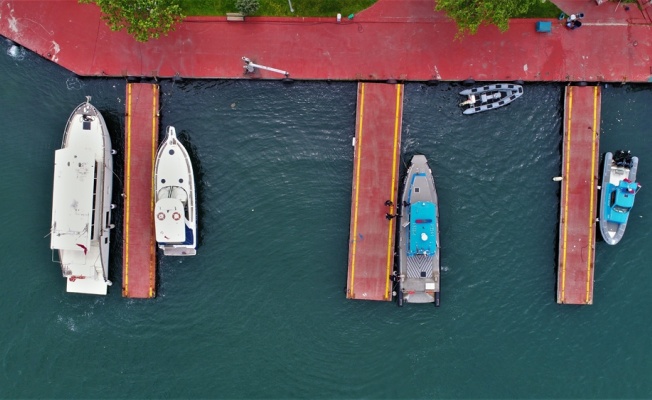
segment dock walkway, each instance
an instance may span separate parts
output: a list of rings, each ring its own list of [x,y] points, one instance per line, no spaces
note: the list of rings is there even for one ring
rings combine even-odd
[[[457,24],[443,12],[435,12],[433,0],[379,0],[370,7],[338,23],[334,15],[327,18],[281,17],[246,17],[243,22],[230,22],[228,16],[188,17],[166,36],[144,43],[138,42],[124,31],[113,32],[101,18],[100,8],[93,4],[79,4],[77,0],[32,0],[2,2],[0,34],[81,76],[240,79],[283,79],[284,75],[259,69],[252,73],[243,73],[243,56],[257,64],[286,70],[296,80],[399,81],[461,81],[472,79],[477,81],[646,82],[651,78],[650,61],[652,42],[649,22],[638,7],[617,7],[609,2],[598,6],[593,0],[552,0],[567,14],[583,12],[582,27],[571,31],[557,18],[547,19],[553,28],[547,33],[536,32],[534,19],[511,19],[506,33],[489,24],[480,26],[477,34],[457,37]]]
[[[158,142],[159,102],[159,86],[154,84],[137,84],[129,83],[126,89],[125,148],[125,192],[123,260],[123,296],[131,298],[151,298],[155,296],[156,274],[156,247],[154,231],[153,171]]]
[[[563,136],[562,181],[559,232],[559,251],[557,293],[557,302],[561,304],[593,304],[593,294],[596,224],[598,196],[600,110],[601,91],[599,86],[588,87],[566,86]]]
[[[387,219],[385,214],[395,214],[397,201],[402,119],[403,84],[359,83],[357,109],[351,215],[347,288],[346,297],[352,299],[391,301],[392,297],[389,277],[393,270],[395,246],[396,218]],[[393,204],[389,206],[385,205],[386,200],[391,200]]]

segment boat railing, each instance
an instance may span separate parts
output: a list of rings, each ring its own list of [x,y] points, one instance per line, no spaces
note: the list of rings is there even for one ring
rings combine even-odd
[[[55,263],[61,264],[60,253],[58,249],[51,249],[51,261]],[[56,253],[56,257],[55,255]]]
[[[96,213],[98,209],[97,205],[98,199],[97,193],[98,177],[98,164],[96,161],[95,166],[93,184],[93,193],[91,213],[90,241],[95,240],[95,227]],[[100,193],[99,200],[101,200],[103,196]],[[101,215],[100,218],[101,220]]]

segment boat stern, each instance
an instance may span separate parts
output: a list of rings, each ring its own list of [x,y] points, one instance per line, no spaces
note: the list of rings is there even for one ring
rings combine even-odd
[[[176,198],[164,198],[156,202],[155,213],[155,219],[156,241],[162,244],[171,243],[184,243],[186,240],[186,233],[184,217],[184,207],[182,202]]]
[[[105,281],[88,278],[84,276],[72,276],[67,279],[66,291],[70,293],[90,294],[97,295],[107,295],[108,287],[110,283]]]

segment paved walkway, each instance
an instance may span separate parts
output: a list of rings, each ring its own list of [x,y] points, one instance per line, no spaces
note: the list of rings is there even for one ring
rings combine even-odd
[[[383,80],[416,81],[439,80],[456,81],[470,79],[478,81],[522,80],[527,81],[573,81],[648,82],[652,75],[652,28],[648,14],[630,3],[629,11],[613,2],[596,5],[595,0],[554,0],[567,13],[584,12],[583,27],[572,31],[566,29],[562,21],[554,18],[552,33],[536,33],[534,20],[512,20],[508,31],[502,34],[493,26],[483,26],[476,35],[455,40],[456,25],[442,13],[434,12],[433,0],[383,0],[349,20],[345,17],[340,24],[333,18],[247,18],[245,22],[227,22],[225,17],[189,18],[169,36],[143,44],[137,42],[124,32],[112,32],[101,19],[98,6],[77,4],[77,0],[0,1],[0,34],[80,75],[89,76],[150,76],[167,77],[279,79],[283,75],[258,69],[252,74],[244,75],[242,57],[248,57],[255,63],[288,71],[291,78],[310,80]]]

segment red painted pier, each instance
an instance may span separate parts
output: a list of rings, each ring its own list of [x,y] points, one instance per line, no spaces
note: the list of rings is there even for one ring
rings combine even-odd
[[[155,298],[156,272],[156,248],[153,217],[154,209],[153,184],[153,173],[158,140],[159,104],[159,86],[152,84],[137,84],[129,83],[126,90],[125,147],[125,195],[123,257],[123,296],[131,298]]]
[[[561,304],[593,304],[593,289],[597,206],[598,202],[599,144],[601,91],[599,86],[589,87],[567,86],[565,96],[565,110],[564,114],[561,197],[559,233],[559,249],[557,295],[557,302]]]
[[[352,199],[349,248],[347,288],[346,295],[348,299],[391,301],[392,297],[389,276],[393,272],[396,223],[396,219],[387,219],[386,214],[396,214],[402,119],[403,93],[403,84],[359,83],[358,88],[354,162],[352,190]],[[384,203],[389,199],[393,203],[390,207]]]
[[[482,24],[477,34],[456,38],[457,24],[443,12],[435,12],[433,0],[379,0],[369,8],[356,13],[352,20],[345,18],[338,24],[334,15],[322,18],[287,17],[248,17],[242,22],[229,22],[225,16],[187,18],[169,35],[140,44],[124,31],[113,32],[101,18],[100,8],[93,4],[79,4],[77,0],[30,0],[26,1],[4,1],[0,10],[0,34],[81,76],[129,76],[248,79],[282,79],[283,75],[263,70],[244,75],[242,57],[248,57],[255,63],[288,71],[291,78],[303,80],[408,81],[461,81],[472,78],[477,81],[646,82],[652,77],[652,28],[648,13],[631,4],[628,11],[609,2],[599,5],[592,0],[552,0],[567,14],[583,12],[582,28],[571,31],[557,18],[549,19],[553,29],[548,33],[536,32],[534,19],[511,19],[507,32],[501,32],[494,26]]]

